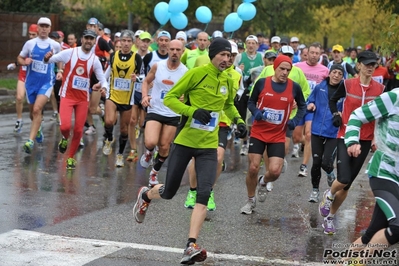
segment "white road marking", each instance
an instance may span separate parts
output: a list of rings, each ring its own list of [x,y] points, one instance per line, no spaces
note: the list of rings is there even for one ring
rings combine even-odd
[[[83,265],[90,262],[122,249],[127,248],[182,254],[183,248],[178,248],[132,243],[68,237],[47,234],[38,232],[22,230],[13,230],[6,233],[0,234],[0,248],[1,252],[0,261],[0,265],[15,266],[23,266],[27,265],[36,266],[51,266],[55,265],[60,266],[67,266],[72,265],[76,266]],[[324,264],[318,263],[310,263],[302,264],[298,261],[291,261],[276,259],[269,259],[262,257],[228,254],[217,254],[208,252],[208,258],[212,258],[216,260],[225,260],[253,262],[261,262],[267,265],[272,264],[317,266]]]

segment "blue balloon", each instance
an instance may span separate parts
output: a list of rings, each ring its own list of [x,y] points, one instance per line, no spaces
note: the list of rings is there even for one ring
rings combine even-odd
[[[199,6],[201,7],[198,7],[195,13],[195,15],[198,21],[202,22],[200,23],[205,23],[205,24],[209,23],[212,19],[212,13],[210,9],[208,7],[204,6]]]
[[[168,11],[173,14],[175,13],[179,13],[183,12],[187,9],[189,4],[188,1],[189,0],[170,0],[169,3]]]
[[[175,28],[180,30],[185,28],[187,26],[188,22],[188,20],[185,14],[183,13],[178,13],[176,14],[172,14],[170,18],[172,26]]]
[[[244,3],[251,3],[257,1],[255,0],[243,0]]]
[[[169,14],[168,9],[169,5],[165,2],[160,2],[155,6],[154,11],[154,15],[156,19],[161,25],[165,25],[168,21],[170,17],[170,12]]]
[[[224,31],[227,32],[233,32],[239,29],[242,25],[243,21],[238,15],[235,11],[234,13],[231,13],[225,18],[224,23]]]
[[[243,3],[238,6],[237,11],[238,15],[243,21],[247,21],[251,20],[255,17],[256,13],[256,8],[253,4],[249,3]]]

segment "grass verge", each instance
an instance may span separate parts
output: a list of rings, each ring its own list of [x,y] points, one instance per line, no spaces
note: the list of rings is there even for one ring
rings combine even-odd
[[[0,79],[0,88],[5,88],[11,90],[15,90],[17,85],[17,79],[8,78],[2,79],[4,78]]]

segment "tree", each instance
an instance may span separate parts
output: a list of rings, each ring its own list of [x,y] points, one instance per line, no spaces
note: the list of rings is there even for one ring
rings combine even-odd
[[[41,13],[55,13],[59,14],[63,12],[64,8],[62,4],[61,0],[2,0],[0,3],[0,11],[14,12],[18,12]]]

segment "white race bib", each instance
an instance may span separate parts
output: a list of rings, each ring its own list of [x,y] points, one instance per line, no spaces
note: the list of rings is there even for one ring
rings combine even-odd
[[[136,82],[134,84],[135,91],[140,92],[142,91],[142,83]]]
[[[308,83],[311,91],[313,91],[313,90],[317,84],[315,81],[312,81],[308,80]]]
[[[284,118],[285,110],[277,110],[269,108],[264,108],[263,119],[265,121],[269,122],[269,123],[278,125],[282,123]]]
[[[47,74],[48,64],[46,64],[41,61],[36,60],[32,60],[32,71],[43,74]]]
[[[87,78],[76,76],[74,76],[72,82],[72,88],[75,89],[87,91],[89,90],[90,82],[91,81]]]
[[[202,123],[195,119],[192,119],[190,126],[190,127],[195,128],[200,130],[209,131],[211,132],[215,130],[219,122],[219,113],[217,112],[211,112],[210,115],[211,115],[211,119],[209,123],[205,125],[202,124]]]
[[[114,90],[125,91],[130,91],[131,85],[131,80],[129,79],[119,78],[115,78],[114,81]]]

